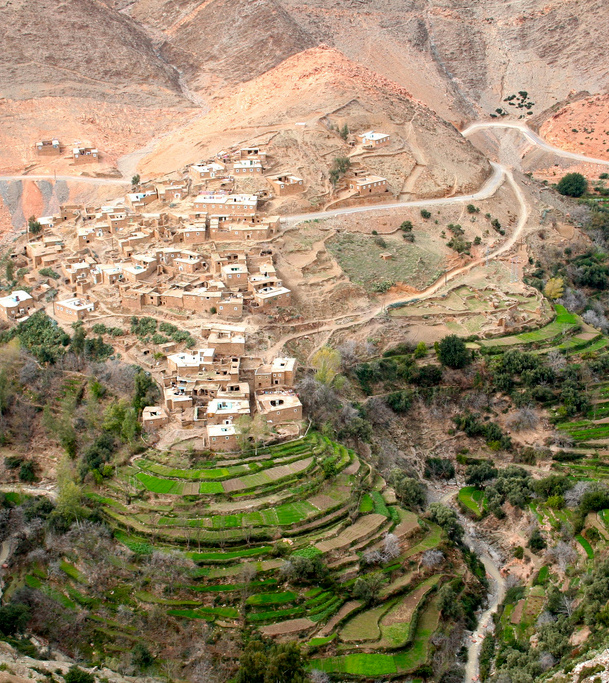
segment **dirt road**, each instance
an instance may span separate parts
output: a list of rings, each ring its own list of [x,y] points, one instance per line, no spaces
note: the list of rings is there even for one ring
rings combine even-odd
[[[462,135],[466,137],[478,131],[495,128],[500,129],[517,129],[531,142],[536,146],[556,155],[573,160],[609,166],[609,161],[599,159],[576,153],[566,151],[551,145],[529,128],[525,122],[476,122],[471,124],[462,131]]]
[[[494,195],[504,180],[505,168],[494,162],[490,162],[493,168],[493,173],[487,180],[481,189],[472,194],[442,198],[419,200],[408,200],[397,202],[391,202],[366,206],[345,208],[282,217],[282,223],[286,224],[324,218],[367,212],[376,212],[407,207],[417,207],[440,206],[458,203],[469,203],[486,199]]]
[[[100,185],[131,185],[130,181],[120,178],[115,179],[111,178],[99,178],[87,176],[78,176],[62,175],[48,174],[46,175],[12,175],[0,176],[0,181],[35,180],[47,180],[77,182]]]

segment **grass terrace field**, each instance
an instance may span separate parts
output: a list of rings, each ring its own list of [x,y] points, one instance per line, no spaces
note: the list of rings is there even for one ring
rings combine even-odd
[[[458,496],[458,500],[465,508],[474,513],[477,517],[481,517],[483,515],[486,503],[484,492],[472,486],[468,486],[460,489]]]
[[[177,586],[141,585],[139,592],[118,591],[130,609],[153,607],[176,619],[208,621],[217,629],[234,628],[243,623],[272,637],[283,634],[309,641],[319,659],[331,662],[329,648],[344,648],[338,660],[348,671],[367,670],[406,672],[426,661],[428,641],[439,613],[429,613],[429,596],[438,578],[421,582],[415,570],[417,555],[441,543],[441,529],[394,505],[395,497],[383,498],[386,482],[350,449],[314,433],[288,444],[267,447],[255,453],[215,455],[157,452],[151,449],[87,495],[98,503],[116,538],[141,557],[157,552],[182,554],[197,564]],[[362,603],[354,600],[351,590],[364,551],[380,547],[387,532],[396,533],[405,549],[399,560],[380,568],[388,590],[381,605],[362,611]],[[36,586],[73,611],[88,600],[84,568],[66,559],[62,565],[65,587],[30,571],[25,584]],[[293,557],[320,558],[329,567],[330,579],[312,587],[285,581],[279,569]],[[362,490],[357,517],[350,517],[356,490]],[[337,472],[328,478],[320,463],[331,460]],[[358,643],[378,652],[353,652]],[[99,628],[117,631],[117,627],[100,622]]]
[[[551,323],[537,330],[516,335],[479,341],[478,344],[486,348],[498,347],[521,346],[536,343],[542,343],[554,340],[560,336],[572,333],[582,325],[577,315],[570,313],[561,305],[557,304],[555,307],[556,317]]]

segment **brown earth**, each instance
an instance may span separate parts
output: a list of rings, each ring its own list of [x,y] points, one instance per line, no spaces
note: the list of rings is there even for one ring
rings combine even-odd
[[[272,132],[311,141],[302,153],[302,159],[289,159],[294,164],[305,166],[311,169],[308,183],[315,182],[317,192],[327,190],[327,174],[333,157],[349,149],[340,138],[323,124],[348,122],[354,131],[372,127],[395,134],[406,153],[416,159],[424,149],[426,167],[415,191],[424,196],[441,196],[449,192],[457,194],[478,189],[490,172],[488,161],[451,126],[422,104],[413,99],[403,87],[351,61],[335,50],[320,46],[297,54],[258,78],[243,85],[237,93],[225,99],[207,114],[162,140],[140,166],[143,174],[166,173],[182,165],[208,157],[232,144],[243,143]]]
[[[571,152],[602,159],[609,160],[609,95],[605,94],[584,99],[571,103],[561,109],[543,124],[540,131],[541,135],[551,144]]]

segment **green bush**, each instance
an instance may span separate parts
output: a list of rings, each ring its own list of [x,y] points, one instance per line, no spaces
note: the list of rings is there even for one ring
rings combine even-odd
[[[588,190],[588,184],[586,179],[581,173],[568,173],[560,180],[557,186],[558,192],[563,195],[573,197],[580,197]]]
[[[448,335],[439,342],[438,349],[438,358],[442,364],[454,369],[458,369],[466,367],[471,361],[471,354],[467,348],[465,342],[455,335]]]

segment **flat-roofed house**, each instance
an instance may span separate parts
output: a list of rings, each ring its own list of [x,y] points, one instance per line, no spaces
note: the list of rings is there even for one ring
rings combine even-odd
[[[379,147],[387,144],[390,140],[390,134],[378,133],[372,130],[357,135],[357,137],[364,148],[370,149]]]
[[[236,155],[236,158],[241,159],[257,159],[264,163],[267,157],[267,153],[259,147],[249,147],[245,148],[240,148]]]
[[[230,263],[223,266],[221,270],[221,278],[228,289],[239,291],[246,291],[248,286],[248,279],[249,273],[246,265],[242,263]]]
[[[300,421],[302,418],[302,405],[297,395],[292,391],[267,390],[256,395],[256,407],[258,412],[266,419],[269,424],[275,425],[279,423],[286,422]]]
[[[239,330],[221,329],[212,329],[207,340],[207,344],[208,348],[213,348],[217,356],[242,356],[245,352],[245,341],[244,328],[239,328]]]
[[[279,226],[279,217],[274,216],[244,221],[237,221],[233,220],[229,217],[211,216],[209,223],[209,238],[213,241],[246,241],[267,240],[278,232]]]
[[[253,299],[260,309],[267,310],[279,307],[286,307],[290,305],[291,301],[291,290],[283,286],[263,286],[253,291]]]
[[[238,450],[238,434],[236,426],[231,424],[214,425],[206,426],[207,436],[207,444],[211,451],[225,451],[232,452]]]
[[[225,320],[240,320],[243,316],[243,296],[240,294],[232,294],[223,296],[216,307],[217,316]]]
[[[60,143],[58,139],[39,140],[35,145],[35,148],[38,156],[57,156],[61,155],[61,147]]]
[[[75,297],[69,299],[53,302],[53,310],[55,317],[66,322],[74,322],[85,319],[89,314],[95,310],[95,302],[79,297]]]
[[[169,372],[184,376],[195,375],[202,371],[211,369],[214,363],[215,355],[214,349],[205,348],[192,353],[185,352],[169,355],[167,358]]]
[[[195,215],[200,214],[212,215],[233,216],[237,215],[244,216],[255,216],[257,211],[258,198],[254,195],[218,194],[200,194],[192,201],[195,208]]]
[[[358,196],[363,196],[383,193],[388,191],[386,178],[374,175],[369,176],[359,177],[354,178],[349,181],[349,188],[357,193]]]
[[[153,431],[167,424],[169,420],[167,413],[162,406],[147,406],[143,408],[142,417],[142,423],[144,431],[148,432]]]
[[[281,174],[277,175],[267,176],[267,178],[277,196],[286,196],[300,193],[300,192],[304,191],[304,183],[303,179],[297,176],[289,174]]]
[[[128,193],[126,197],[126,202],[134,211],[138,211],[142,209],[146,206],[157,200],[158,196],[156,188],[152,188],[141,192]]]
[[[262,162],[258,159],[246,158],[248,159],[241,159],[234,162],[233,167],[233,172],[237,175],[243,176],[244,175],[258,174],[258,175],[262,174],[263,170]]]
[[[250,414],[250,406],[248,400],[240,399],[221,399],[217,398],[211,400],[207,406],[205,414],[208,424],[229,424],[234,422],[240,417]]]
[[[35,309],[34,300],[32,296],[23,290],[16,290],[7,296],[0,298],[0,318],[9,322],[26,318],[33,313]]]
[[[256,369],[254,377],[254,385],[256,390],[267,389],[276,386],[289,388],[294,386],[296,358],[279,357],[274,359],[271,364],[261,366]]]
[[[83,164],[90,163],[99,162],[100,158],[98,149],[90,147],[73,147],[72,154],[73,160],[75,164]]]
[[[199,224],[191,225],[184,228],[180,228],[177,232],[179,242],[186,244],[201,244],[207,242],[207,231],[206,224]]]
[[[224,177],[226,171],[223,165],[214,162],[207,164],[195,164],[190,166],[189,170],[193,180],[198,181],[209,179],[213,179],[217,177]]]

